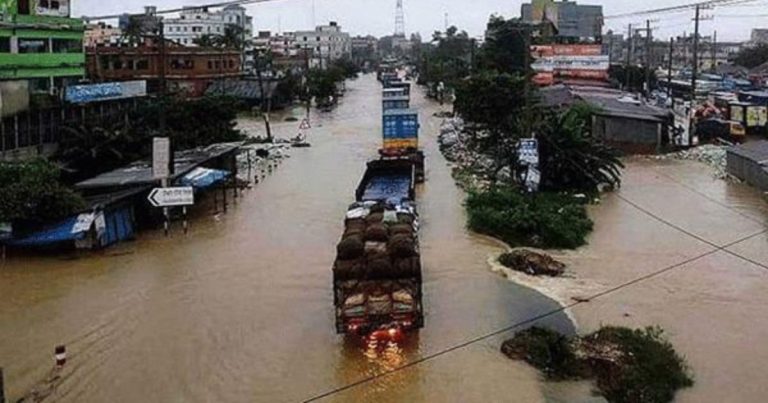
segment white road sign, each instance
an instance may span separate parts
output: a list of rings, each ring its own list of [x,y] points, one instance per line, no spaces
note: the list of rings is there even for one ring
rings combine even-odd
[[[152,172],[154,179],[165,179],[171,176],[170,167],[170,161],[171,157],[170,152],[170,139],[166,137],[155,137],[153,140],[153,149]]]
[[[539,163],[538,141],[535,139],[524,139],[520,141],[518,147],[519,161],[524,164],[531,165],[538,165]]]
[[[149,202],[155,207],[163,207],[186,206],[194,204],[194,191],[192,187],[170,187],[168,188],[156,188],[152,190],[148,197]]]

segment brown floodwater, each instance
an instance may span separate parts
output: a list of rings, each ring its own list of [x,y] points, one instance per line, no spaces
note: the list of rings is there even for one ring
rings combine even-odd
[[[421,112],[422,140],[428,160],[426,184],[419,190],[426,318],[426,327],[398,345],[372,346],[334,334],[331,275],[336,243],[342,231],[342,219],[367,160],[373,156],[380,142],[380,86],[370,74],[348,83],[348,92],[337,109],[327,114],[313,112],[312,148],[292,150],[290,159],[232,206],[227,214],[214,215],[209,206],[198,206],[188,237],[182,235],[178,225],[169,239],[159,231],[142,232],[137,240],[98,253],[36,257],[12,255],[0,269],[0,367],[5,368],[6,392],[12,402],[42,384],[52,366],[54,345],[67,344],[69,360],[48,402],[263,402],[302,401],[435,354],[511,324],[557,308],[556,302],[534,291],[512,284],[489,270],[488,257],[500,251],[497,245],[467,232],[462,205],[464,194],[456,188],[436,143],[440,120],[431,116],[439,107],[415,92],[413,102]],[[445,353],[407,368],[327,397],[326,401],[565,401],[529,367],[506,359],[498,351],[504,334]],[[298,122],[274,122],[278,137],[295,137]],[[566,332],[575,331],[566,315],[549,317],[545,322]],[[261,121],[242,120],[241,127],[252,135],[264,134]]]

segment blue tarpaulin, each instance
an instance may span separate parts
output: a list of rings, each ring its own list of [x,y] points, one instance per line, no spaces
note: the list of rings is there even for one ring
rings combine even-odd
[[[21,238],[8,241],[8,244],[14,246],[39,246],[50,245],[68,241],[75,241],[85,238],[87,230],[80,230],[80,228],[76,228],[79,220],[79,216],[74,216],[52,226]]]
[[[226,180],[230,176],[230,172],[222,170],[203,168],[198,167],[182,177],[178,180],[179,184],[185,186],[190,186],[198,190],[203,190],[220,183]]]
[[[386,176],[373,177],[368,184],[363,195],[362,200],[369,201],[386,201],[397,204],[403,200],[409,198],[410,192],[411,178],[406,175],[390,175]]]

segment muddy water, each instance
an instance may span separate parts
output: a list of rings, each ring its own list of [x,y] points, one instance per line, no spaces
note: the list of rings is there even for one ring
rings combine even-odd
[[[423,218],[422,242],[425,277],[426,328],[399,345],[371,346],[334,335],[330,268],[344,213],[363,170],[380,141],[380,87],[371,75],[349,83],[347,94],[335,112],[313,115],[312,148],[292,151],[292,157],[224,214],[215,216],[207,210],[197,214],[187,238],[177,229],[169,240],[157,232],[143,232],[138,240],[101,253],[74,257],[12,257],[0,270],[0,366],[5,368],[7,394],[13,402],[44,379],[52,364],[54,344],[67,344],[70,358],[51,401],[74,402],[263,402],[300,401],[436,353],[558,306],[542,295],[510,283],[490,272],[486,260],[498,247],[465,231],[462,198],[435,144],[439,120],[430,116],[438,108],[415,93],[414,102],[421,110],[423,141],[428,160],[428,181],[420,191],[420,208]],[[532,369],[504,359],[498,351],[501,336],[449,352],[409,368],[327,397],[328,401],[543,401],[549,394]],[[298,123],[274,123],[279,137],[294,137]],[[558,314],[547,321],[564,331],[574,331],[566,317]],[[263,134],[260,122],[244,121],[240,125],[254,135]]]

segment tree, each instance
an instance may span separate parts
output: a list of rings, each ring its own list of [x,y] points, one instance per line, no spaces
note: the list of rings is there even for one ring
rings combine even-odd
[[[627,91],[642,91],[644,87],[646,75],[646,71],[643,67],[631,65],[630,66],[618,65],[611,65],[609,69],[609,77],[614,83],[619,85]],[[655,71],[651,71],[650,78],[650,88],[655,88],[658,79]],[[627,70],[629,70],[630,81],[627,83]]]
[[[482,68],[494,70],[504,73],[514,73],[527,75],[531,73],[530,40],[530,26],[517,19],[505,20],[502,16],[492,15],[487,25],[486,40],[481,50],[480,63]]]
[[[0,162],[0,222],[9,222],[20,226],[40,224],[63,218],[79,211],[85,208],[85,202],[78,194],[60,183],[60,169],[45,159],[35,159],[24,162]]]
[[[142,19],[137,16],[129,16],[127,22],[123,28],[120,42],[132,46],[140,45],[143,41],[144,37],[147,33]]]
[[[198,46],[203,47],[210,48],[218,46],[219,42],[218,37],[210,34],[205,34],[201,36],[193,39],[193,43]]]
[[[218,36],[217,39],[218,45],[225,48],[234,49],[242,51],[245,47],[246,43],[245,38],[245,32],[242,26],[231,24],[227,24],[222,35]]]
[[[517,172],[517,144],[520,138],[527,136],[527,121],[535,111],[530,106],[536,102],[536,98],[527,96],[527,77],[492,71],[482,71],[459,83],[456,92],[456,99],[454,106],[457,113],[473,125],[472,147],[478,152],[493,158],[495,165],[492,178],[503,168],[507,167],[513,172]]]
[[[617,188],[621,182],[621,170],[624,166],[620,160],[615,150],[595,140],[592,136],[592,117],[596,110],[587,104],[578,104],[563,112],[550,112],[538,130],[541,179],[541,190],[553,191],[597,192],[599,184],[608,184]]]
[[[735,64],[751,69],[768,62],[768,44],[762,43],[754,46],[744,48],[736,55]]]

